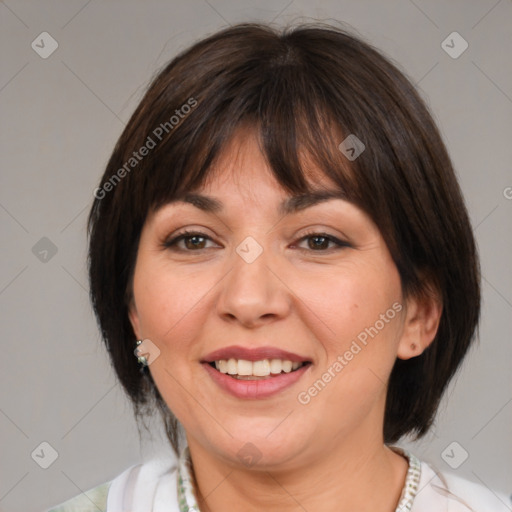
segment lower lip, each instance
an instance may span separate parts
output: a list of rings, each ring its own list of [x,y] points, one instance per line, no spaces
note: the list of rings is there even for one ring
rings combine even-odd
[[[221,372],[215,369],[207,363],[201,363],[211,377],[221,388],[237,398],[250,399],[261,399],[270,397],[288,388],[298,381],[308,370],[311,364],[307,364],[296,370],[289,373],[283,373],[266,379],[250,380],[239,380]]]

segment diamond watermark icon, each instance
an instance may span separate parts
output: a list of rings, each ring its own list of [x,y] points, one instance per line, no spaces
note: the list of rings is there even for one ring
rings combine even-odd
[[[245,466],[250,467],[257,463],[261,459],[262,455],[261,451],[252,443],[248,442],[236,453],[239,459]]]
[[[49,468],[55,461],[59,457],[58,453],[48,442],[44,441],[35,448],[31,454],[32,459],[43,469]]]
[[[46,263],[52,259],[58,251],[57,247],[50,239],[46,237],[42,237],[32,248],[32,252],[41,262]]]
[[[469,457],[469,454],[458,442],[454,441],[445,448],[441,454],[441,458],[453,469],[459,468]]]
[[[144,358],[149,366],[160,356],[160,351],[158,347],[149,339],[145,339],[135,348],[134,353],[138,358]]]
[[[441,44],[442,49],[452,58],[457,59],[465,52],[469,45],[468,43],[458,32],[454,31],[447,36],[445,40]]]
[[[251,263],[255,261],[263,251],[263,249],[259,243],[252,237],[248,236],[237,246],[236,251],[247,263]]]
[[[338,148],[345,156],[348,160],[353,161],[359,157],[364,151],[366,147],[364,143],[354,134],[350,134],[339,144]]]
[[[32,41],[31,46],[32,48],[41,58],[46,59],[52,55],[59,46],[57,41],[47,32],[42,32]]]

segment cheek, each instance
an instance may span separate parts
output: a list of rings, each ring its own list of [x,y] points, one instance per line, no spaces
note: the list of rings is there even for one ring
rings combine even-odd
[[[141,327],[145,335],[163,343],[170,339],[176,340],[182,339],[175,335],[177,330],[182,330],[182,324],[190,323],[190,320],[201,306],[201,301],[207,290],[207,283],[191,278],[182,274],[174,269],[172,273],[166,264],[146,266],[142,263],[136,271],[134,281],[134,290]]]
[[[189,396],[185,389],[191,389],[189,361],[197,365],[197,355],[199,348],[197,343],[203,323],[198,317],[204,315],[208,304],[208,291],[214,286],[214,279],[210,284],[205,275],[200,279],[170,269],[164,264],[144,265],[142,260],[140,267],[136,269],[134,280],[134,292],[142,335],[152,341],[160,350],[159,357],[149,366],[152,377],[163,398],[176,416],[186,418],[189,413]],[[199,382],[195,373],[195,385]]]
[[[355,270],[341,274],[335,282],[319,284],[314,292],[317,297],[314,311],[323,322],[312,320],[311,324],[316,330],[315,334],[322,340],[324,357],[320,362],[318,373],[310,383],[312,388],[302,390],[310,397],[320,395],[316,388],[321,389],[322,399],[311,398],[320,415],[331,414],[338,428],[353,423],[362,422],[374,405],[383,399],[391,370],[396,359],[397,344],[401,327],[402,298],[399,275],[394,266],[379,269],[367,267],[363,273]],[[340,404],[339,415],[332,412],[332,403]],[[330,335],[325,336],[326,329]]]
[[[142,335],[152,340],[159,347],[170,365],[176,360],[175,356],[185,352],[192,352],[188,355],[193,359],[196,346],[195,342],[200,336],[200,330],[204,322],[200,321],[212,306],[208,294],[213,290],[218,279],[211,273],[170,268],[165,262],[147,265],[142,261],[134,276],[134,292]]]
[[[307,306],[311,329],[324,343],[327,352],[342,352],[359,336],[364,342],[365,332],[368,338],[368,328],[374,334],[375,323],[379,333],[378,338],[390,338],[394,339],[399,322],[395,320],[400,316],[392,304],[400,304],[401,300],[400,278],[395,266],[386,261],[386,265],[372,266],[352,266],[341,269],[337,272],[326,271],[324,275],[318,274],[314,277],[304,279],[297,294]]]

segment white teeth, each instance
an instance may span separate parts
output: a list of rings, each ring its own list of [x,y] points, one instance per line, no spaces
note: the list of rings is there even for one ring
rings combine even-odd
[[[221,360],[216,362],[216,368],[222,373],[228,373],[228,361],[224,360]]]
[[[221,360],[215,361],[215,365],[216,369],[223,373],[232,375],[265,377],[271,374],[277,375],[283,372],[288,373],[301,367],[304,364],[300,362],[293,362],[289,360],[271,359],[272,360],[266,359],[252,362],[247,360],[237,360],[233,358],[227,360]]]
[[[252,375],[253,373],[253,364],[251,361],[245,360],[238,360],[238,375],[247,376]]]
[[[282,371],[285,371],[283,372],[288,373],[292,371],[292,367],[293,365],[292,361],[288,360],[284,360],[283,362],[282,360]]]
[[[266,360],[257,361],[253,362],[252,374],[255,376],[266,376],[270,375],[270,365],[269,360],[265,359]]]
[[[270,362],[270,372],[274,374],[278,374],[281,373],[282,366],[281,364],[281,360],[277,359],[272,359]]]
[[[237,360],[236,360],[232,358],[227,361],[227,373],[231,375],[234,375],[238,373],[238,367]]]

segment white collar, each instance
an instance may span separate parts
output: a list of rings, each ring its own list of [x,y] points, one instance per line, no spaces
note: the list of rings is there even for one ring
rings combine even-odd
[[[107,501],[107,512],[179,512],[177,485],[177,460],[174,456],[172,459],[153,458],[145,463],[131,466],[112,481],[109,489]]]

